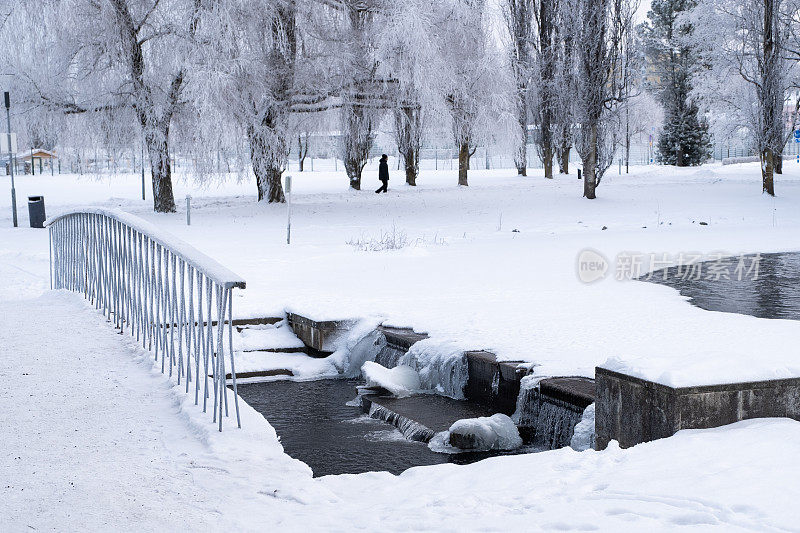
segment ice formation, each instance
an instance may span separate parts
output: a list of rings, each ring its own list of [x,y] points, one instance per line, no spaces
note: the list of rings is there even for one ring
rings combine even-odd
[[[372,361],[365,361],[362,367],[362,373],[366,381],[368,386],[376,386],[384,388],[394,395],[399,397],[408,396],[417,392],[420,390],[420,378],[416,370],[408,366],[399,366],[388,369],[379,364]]]
[[[589,449],[594,449],[595,445],[595,404],[593,403],[585,409],[580,422],[575,426],[573,435],[571,439],[570,446],[577,451],[583,451]]]
[[[468,378],[468,370],[464,349],[453,342],[447,341],[443,342],[430,339],[424,339],[412,345],[408,352],[399,359],[398,364],[412,367],[418,372],[422,389],[434,391],[442,395],[457,399],[464,399],[463,390]]]

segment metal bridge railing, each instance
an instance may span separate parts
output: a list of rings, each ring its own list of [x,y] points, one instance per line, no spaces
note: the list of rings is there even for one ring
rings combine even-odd
[[[126,330],[146,349],[153,351],[157,362],[160,356],[162,373],[176,374],[178,384],[185,383],[186,394],[190,394],[190,381],[194,384],[195,405],[202,399],[203,412],[207,412],[208,402],[213,392],[212,418],[222,432],[222,415],[228,416],[228,397],[226,383],[226,351],[229,358],[237,425],[242,427],[239,412],[232,333],[233,288],[245,288],[245,280],[176,237],[139,218],[119,210],[89,207],[70,211],[48,219],[44,224],[49,228],[51,288],[80,292],[109,318],[120,331]]]

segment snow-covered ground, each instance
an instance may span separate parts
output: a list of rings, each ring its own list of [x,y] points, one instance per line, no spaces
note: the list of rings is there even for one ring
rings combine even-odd
[[[800,376],[800,365],[789,342],[800,335],[800,323],[708,312],[690,307],[675,291],[661,286],[616,280],[615,257],[629,251],[676,259],[680,253],[732,254],[800,249],[800,167],[788,162],[785,175],[777,177],[777,198],[762,196],[757,164],[688,168],[632,167],[636,174],[618,176],[612,168],[602,184],[596,202],[581,199],[581,184],[574,175],[544,181],[535,170],[529,179],[517,178],[512,171],[472,171],[470,188],[458,188],[452,171],[424,172],[417,188],[406,187],[395,171],[388,195],[349,191],[341,173],[295,173],[292,212],[293,244],[285,245],[286,206],[254,203],[252,183],[213,183],[193,193],[192,226],[186,226],[183,197],[193,184],[176,181],[177,214],[152,214],[150,201],[141,202],[139,176],[76,179],[72,176],[22,176],[17,183],[18,195],[44,194],[50,215],[75,204],[99,204],[128,210],[173,232],[245,278],[248,288],[237,295],[233,311],[240,316],[276,316],[289,309],[320,320],[380,315],[386,323],[427,332],[438,342],[456,342],[465,349],[491,349],[503,359],[533,361],[537,375],[593,375],[594,367],[612,358],[614,367],[673,386]],[[0,287],[0,293],[36,295],[46,288],[47,244],[45,232],[28,229],[10,231],[7,210],[0,213],[0,272],[9,282]],[[587,286],[576,277],[576,259],[585,248],[601,252],[611,264],[606,279]],[[381,242],[406,243],[396,250],[362,251],[351,243]]]
[[[192,226],[186,226],[182,198],[188,185],[175,183],[181,213],[153,215],[150,203],[140,201],[136,175],[98,182],[67,176],[19,177],[17,195],[44,194],[49,213],[82,204],[121,207],[173,232],[244,277],[248,284],[234,305],[238,316],[270,316],[291,308],[316,318],[384,317],[386,323],[429,332],[434,343],[495,350],[502,358],[532,361],[538,374],[593,374],[593,367],[611,358],[631,371],[675,385],[800,375],[794,342],[800,332],[797,322],[754,318],[696,310],[666,286],[614,280],[613,263],[608,279],[587,285],[577,279],[576,258],[588,247],[613,260],[622,251],[730,253],[796,250],[800,219],[800,169],[790,164],[776,185],[777,199],[762,197],[756,164],[682,169],[638,169],[635,176],[608,175],[595,202],[582,200],[576,176],[516,178],[511,171],[471,172],[471,188],[457,188],[452,172],[424,173],[417,188],[404,187],[394,173],[389,195],[348,191],[342,175],[314,173],[295,175],[292,245],[284,244],[286,207],[255,204],[250,184],[224,184],[193,192]],[[11,227],[7,209],[0,215],[0,300],[5,308],[0,329],[3,421],[0,443],[0,530],[213,529],[354,530],[672,530],[680,524],[694,530],[797,530],[800,423],[787,420],[750,421],[715,430],[682,432],[674,437],[624,450],[576,452],[571,449],[487,460],[468,466],[444,465],[411,469],[399,477],[378,473],[312,479],[308,468],[286,457],[268,421],[243,404],[244,429],[216,433],[208,417],[150,367],[149,358],[73,295],[46,293],[48,264],[46,231]],[[347,242],[404,241],[398,250],[362,251]]]

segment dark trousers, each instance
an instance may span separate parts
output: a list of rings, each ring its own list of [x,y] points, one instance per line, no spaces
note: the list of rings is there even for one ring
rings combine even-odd
[[[383,185],[374,192],[379,193],[383,192],[386,193],[388,190],[388,180],[381,180],[382,184]]]

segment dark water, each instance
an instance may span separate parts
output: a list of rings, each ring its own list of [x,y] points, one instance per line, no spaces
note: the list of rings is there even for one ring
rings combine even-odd
[[[254,408],[265,416],[280,437],[287,454],[308,464],[316,476],[373,471],[387,471],[397,474],[411,467],[451,462],[461,464],[471,463],[499,453],[481,453],[443,454],[432,451],[423,443],[406,440],[395,427],[362,414],[360,408],[344,405],[356,396],[356,386],[363,383],[358,380],[321,380],[302,382],[282,381],[238,385],[239,394]]]
[[[666,269],[666,281],[662,275],[663,271],[655,272],[649,281],[676,288],[683,295],[691,298],[691,303],[706,310],[736,313],[750,315],[762,318],[775,318],[800,320],[800,252],[762,254],[758,263],[757,275],[736,275],[736,268],[740,261],[739,257],[727,258],[718,263],[728,272],[730,279],[708,279],[708,262],[704,263],[701,279],[681,279],[677,267]],[[755,256],[744,256],[744,263],[749,268]]]

